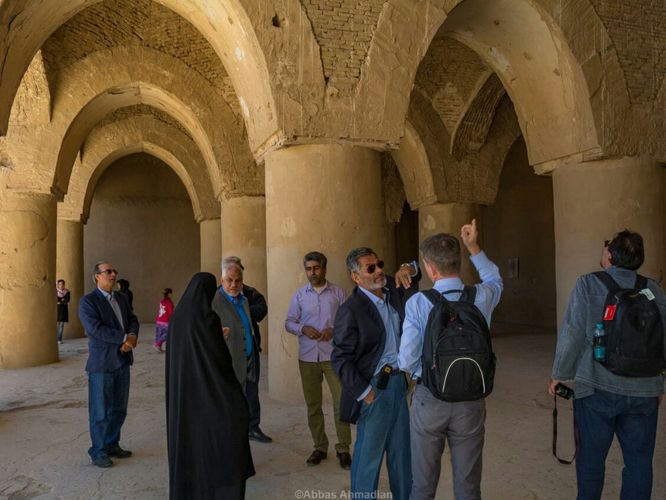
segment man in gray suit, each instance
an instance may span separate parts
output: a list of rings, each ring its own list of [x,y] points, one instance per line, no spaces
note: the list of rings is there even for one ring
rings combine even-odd
[[[243,269],[239,262],[231,259],[224,259],[222,266],[222,273],[221,286],[213,299],[212,308],[220,318],[223,329],[223,334],[231,354],[235,374],[242,386],[250,407],[252,406],[251,396],[256,393],[255,407],[258,406],[259,359],[259,343],[252,325],[252,318],[249,301],[243,292]],[[258,421],[256,427],[249,430],[249,439],[265,443],[272,442],[271,438],[265,435],[258,426]]]

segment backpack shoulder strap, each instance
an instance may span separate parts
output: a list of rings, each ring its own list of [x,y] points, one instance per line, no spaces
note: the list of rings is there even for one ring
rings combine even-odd
[[[592,274],[599,279],[606,287],[610,294],[622,289],[612,277],[607,272],[603,271],[597,271]]]
[[[648,281],[646,277],[639,274],[637,274],[634,288],[638,290],[640,290],[644,289],[648,287]]]
[[[465,285],[462,292],[461,296],[459,300],[461,302],[465,302],[474,305],[477,291],[476,287],[474,286]]]
[[[433,288],[434,289],[431,289],[425,290],[421,292],[433,305],[433,306],[440,302],[444,300],[446,300],[438,291]]]

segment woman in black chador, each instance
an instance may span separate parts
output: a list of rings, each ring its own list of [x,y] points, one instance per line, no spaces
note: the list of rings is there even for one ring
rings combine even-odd
[[[255,473],[248,438],[249,419],[247,405],[241,386],[234,374],[231,356],[225,342],[219,319],[210,306],[216,291],[216,278],[210,273],[197,273],[193,277],[170,319],[169,325],[166,364],[166,394],[170,500],[199,499],[244,499],[246,479]]]

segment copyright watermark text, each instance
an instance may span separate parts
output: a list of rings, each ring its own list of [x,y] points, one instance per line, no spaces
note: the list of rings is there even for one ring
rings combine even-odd
[[[357,500],[393,499],[391,492],[376,491],[372,492],[352,492],[348,490],[330,491],[326,490],[306,489],[299,489],[294,492],[295,499],[299,500],[308,499],[325,500],[334,499]]]

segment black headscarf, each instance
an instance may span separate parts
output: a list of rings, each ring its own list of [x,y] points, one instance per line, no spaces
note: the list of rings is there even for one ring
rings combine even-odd
[[[231,356],[224,340],[218,316],[211,310],[211,303],[216,291],[216,278],[210,273],[197,273],[193,277],[170,319],[168,334],[166,362],[166,394],[170,499],[200,499],[229,498],[229,491],[242,491],[247,478],[255,474],[248,439],[249,414],[247,404],[241,387],[234,374]],[[233,489],[241,484],[242,489]]]

